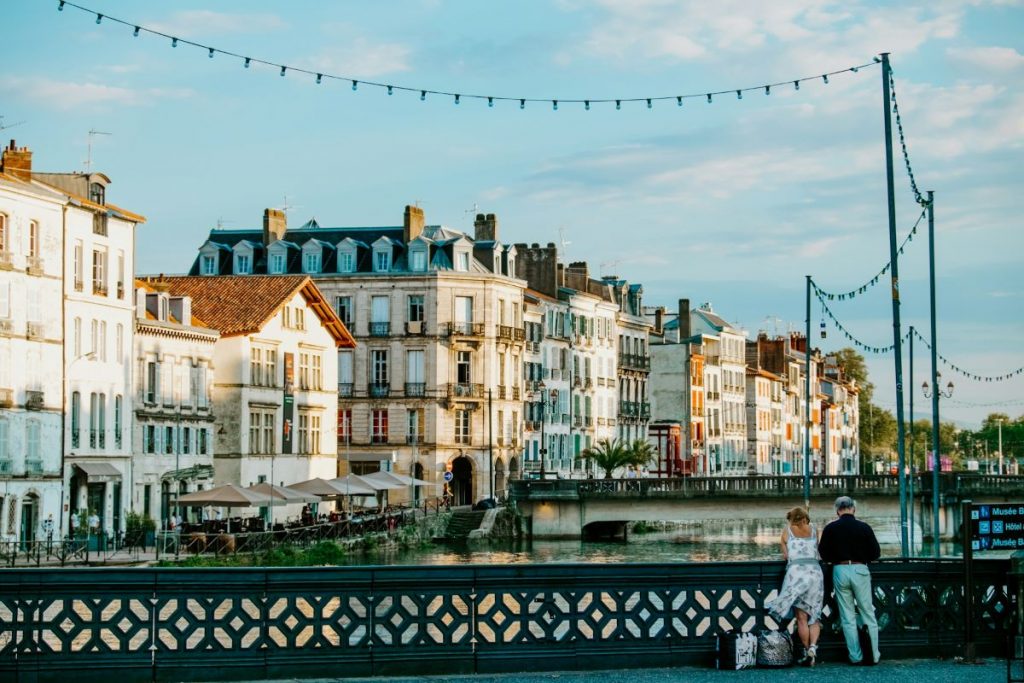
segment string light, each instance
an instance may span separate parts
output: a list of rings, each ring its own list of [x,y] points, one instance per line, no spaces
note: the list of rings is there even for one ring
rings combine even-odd
[[[353,91],[357,91],[358,85],[359,82],[356,80],[352,80],[352,83],[351,88]]]
[[[488,97],[488,107],[493,107],[493,97]]]
[[[390,84],[388,87],[387,85],[387,93],[389,96],[393,95],[393,88]]]
[[[317,84],[321,84],[322,80],[322,74],[318,73],[316,76],[316,82]]]
[[[287,67],[283,66],[281,66],[280,72],[280,76],[283,77],[285,76]]]
[[[133,33],[133,37],[138,37],[140,32],[140,27],[136,26],[135,25]]]
[[[552,105],[553,111],[557,111],[558,109],[558,101],[556,100],[552,100]]]
[[[649,109],[653,109],[653,102],[675,99],[680,107],[684,99],[704,97],[710,105],[713,101],[713,95],[735,93],[738,99],[742,99],[743,92],[763,89],[766,95],[770,94],[772,87],[792,82],[798,91],[800,83],[817,77],[808,76],[803,78],[739,89],[733,88],[679,95],[606,98],[567,98],[549,99],[456,93],[452,91],[423,89],[363,80],[364,85],[386,89],[391,93],[397,91],[420,92],[420,99],[425,101],[427,93],[461,98],[466,97],[488,101],[489,106],[498,100],[520,101],[520,109],[525,109],[526,101],[539,102],[558,102],[582,103],[588,112],[593,104],[614,103],[619,110],[623,103],[645,103]],[[107,15],[67,0],[59,0],[57,10],[64,11],[66,4],[96,18],[97,23],[102,23],[103,19],[132,28],[134,37],[144,32],[170,40],[173,48],[180,43],[205,50],[211,58],[215,53],[244,60],[245,66],[249,67],[253,61],[279,70],[283,74],[289,70],[318,77],[318,84],[325,77],[341,81],[350,81],[354,91],[358,88],[359,80],[344,75],[321,73],[299,67],[274,62],[241,54],[209,45],[204,45]],[[861,68],[881,62],[876,56],[871,62],[822,74],[821,78],[827,83],[830,76],[845,73],[857,73]]]
[[[846,329],[827,306],[824,299],[820,294],[815,283],[812,279],[811,283],[817,297],[821,305],[824,316],[827,316],[833,323],[841,334],[858,348],[865,351],[877,354],[882,354],[891,352],[894,348],[894,344],[882,347],[868,345],[862,342]],[[903,342],[908,341],[910,332],[908,330],[904,335]],[[822,322],[822,333],[825,334],[824,321]]]
[[[881,279],[889,270],[891,266],[891,262],[884,265],[877,275],[859,287],[844,293],[833,293],[827,292],[819,288],[815,282],[813,285],[816,290],[822,296],[829,300],[839,300],[841,301],[855,298],[858,294],[863,294],[871,287],[879,283]],[[916,233],[919,225],[926,215],[926,211],[923,210],[912,227],[909,233],[900,246],[898,252],[902,254],[906,245],[912,241],[913,237]]]
[[[459,94],[455,94],[454,97],[454,103],[457,105],[461,104],[460,103],[460,96]]]
[[[950,369],[967,378],[975,381],[984,382],[999,382],[1008,381],[1019,376],[1024,375],[1024,367],[1018,368],[1008,372],[998,375],[983,375],[973,372],[968,371],[951,362],[941,354],[936,354],[940,361]],[[915,327],[914,332],[915,336],[931,351],[931,344],[928,342]]]
[[[889,85],[892,102],[892,108],[896,121],[898,134],[905,167],[915,200],[919,205],[927,207],[928,202],[927,200],[918,189],[910,160],[906,142],[905,135],[899,110],[896,94],[894,78],[890,68],[889,79]]]

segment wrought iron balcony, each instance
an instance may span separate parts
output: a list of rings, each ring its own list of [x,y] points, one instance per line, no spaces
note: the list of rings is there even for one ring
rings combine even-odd
[[[405,443],[409,445],[413,445],[414,444],[419,445],[424,443],[424,436],[421,434],[407,434],[405,438]]]
[[[26,410],[43,410],[45,403],[45,396],[43,391],[35,390],[26,390],[25,407]]]
[[[406,382],[404,388],[405,396],[421,398],[426,396],[426,383],[410,383]]]
[[[484,337],[484,324],[471,322],[450,322],[445,325],[445,331],[447,336],[454,337],[458,336],[467,337]]]
[[[354,386],[352,382],[347,382],[341,383],[341,381],[338,385],[338,393],[339,397],[344,398],[349,398],[353,397],[354,393]]]
[[[369,335],[372,337],[386,337],[390,336],[390,322],[369,322]]]
[[[42,474],[44,470],[42,459],[26,459],[25,466],[26,474],[33,475],[37,475]]]
[[[636,354],[619,354],[619,363],[620,369],[645,371],[650,369],[650,357],[646,355]]]
[[[376,433],[371,435],[371,444],[388,444],[388,436],[389,435],[385,434]]]
[[[451,383],[447,385],[447,394],[448,398],[481,399],[484,394],[484,389],[483,384],[467,383]]]
[[[390,394],[391,388],[389,383],[385,382],[372,382],[368,384],[368,395],[372,398],[387,398]]]
[[[497,325],[497,338],[510,341],[523,341],[525,338],[525,332],[523,329],[502,325]]]

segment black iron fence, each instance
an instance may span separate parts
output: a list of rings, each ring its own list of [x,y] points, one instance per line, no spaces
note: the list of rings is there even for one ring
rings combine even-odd
[[[785,567],[781,562],[617,565],[545,565],[319,568],[0,570],[0,679],[10,681],[108,681],[115,671],[119,682],[193,680],[201,670],[204,680],[257,679],[413,674],[439,674],[597,667],[644,667],[711,663],[715,633],[724,630],[754,631],[776,625],[763,606],[779,587]],[[898,560],[872,566],[881,648],[884,658],[954,656],[965,641],[963,563],[945,560]],[[980,656],[1002,655],[1013,608],[1007,576],[1007,560],[976,563],[973,638]],[[827,602],[819,657],[836,662],[845,656],[834,603]]]

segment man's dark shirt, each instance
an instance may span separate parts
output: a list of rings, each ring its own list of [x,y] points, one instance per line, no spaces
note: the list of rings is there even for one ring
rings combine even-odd
[[[830,563],[838,563],[846,561],[866,563],[876,560],[880,557],[880,549],[872,528],[867,524],[858,520],[851,514],[844,514],[824,527],[819,545],[819,552],[823,561]]]

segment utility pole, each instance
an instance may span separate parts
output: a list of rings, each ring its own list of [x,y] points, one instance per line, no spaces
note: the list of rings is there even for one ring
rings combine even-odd
[[[893,325],[897,426],[898,474],[900,506],[901,538],[901,555],[907,556],[908,531],[905,463],[903,385],[898,264],[898,250],[896,226],[890,91],[891,77],[889,59],[889,53],[882,53],[882,69],[886,166],[890,255],[891,292]]]
[[[930,313],[931,358],[932,408],[932,436],[933,470],[932,482],[933,492],[933,537],[935,558],[940,556],[939,513],[940,509],[939,474],[941,467],[939,436],[939,392],[937,360],[935,271],[934,250],[934,191],[927,191],[928,203],[927,209],[928,219]]]
[[[810,468],[811,460],[810,456],[811,406],[810,397],[811,383],[810,379],[811,361],[810,339],[811,335],[811,293],[812,283],[811,276],[807,274],[806,278],[805,359],[805,412],[804,435],[804,496],[805,508],[809,510],[810,506]]]
[[[912,324],[909,328],[909,384],[912,389],[908,392],[909,434],[910,451],[909,462],[908,495],[908,508],[909,540],[908,555],[913,556],[915,547],[914,540],[914,488],[915,466],[914,431],[913,389],[914,385],[914,341],[915,329]]]
[[[1003,421],[1001,417],[998,420],[998,457],[999,467],[998,471],[1001,476],[1005,473],[1004,466],[1002,439],[1002,425]]]
[[[493,408],[492,399],[493,389],[488,387],[488,484],[489,496],[492,500],[494,496],[493,457],[493,447],[494,443],[493,436]]]

